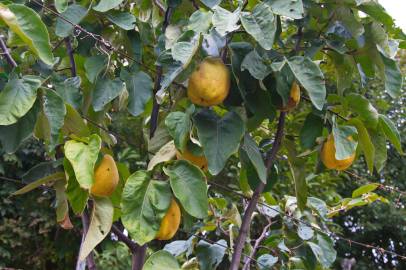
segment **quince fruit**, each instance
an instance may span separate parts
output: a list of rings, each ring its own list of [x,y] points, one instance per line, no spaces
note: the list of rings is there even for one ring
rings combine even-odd
[[[204,171],[207,171],[208,167],[208,162],[205,156],[201,156],[193,154],[192,152],[187,149],[185,149],[182,153],[178,151],[176,151],[176,156],[178,160],[185,160],[189,161],[193,164],[197,166]]]
[[[160,228],[158,234],[156,235],[156,239],[161,240],[168,240],[172,238],[176,233],[179,227],[181,219],[181,213],[180,209],[178,205],[174,199],[172,199],[170,206],[167,211],[167,212],[161,222]]]
[[[346,169],[351,166],[355,158],[355,153],[349,157],[345,159],[341,160],[337,160],[335,157],[336,150],[334,140],[334,136],[330,133],[327,139],[327,140],[323,145],[321,151],[321,160],[327,169],[335,169],[341,171]],[[351,136],[347,139],[352,140]]]
[[[111,155],[104,155],[102,160],[94,172],[94,183],[91,188],[90,193],[96,196],[110,196],[114,191],[119,181],[119,174],[116,165],[115,161]]]
[[[192,103],[202,106],[207,107],[220,104],[228,95],[230,87],[230,76],[228,68],[224,64],[220,58],[206,58],[191,75],[189,79],[187,94]]]
[[[286,105],[279,108],[282,111],[289,111],[293,109],[299,104],[300,100],[301,91],[300,90],[300,86],[295,82],[294,81],[291,87],[290,94],[288,101]]]

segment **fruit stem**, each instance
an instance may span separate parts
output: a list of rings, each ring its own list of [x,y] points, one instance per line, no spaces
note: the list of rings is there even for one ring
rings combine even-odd
[[[235,243],[232,259],[229,270],[238,270],[240,264],[242,253],[249,231],[251,220],[252,214],[255,209],[261,193],[263,192],[265,185],[262,181],[256,189],[245,211],[240,229],[238,237]],[[277,152],[279,151],[283,137],[284,131],[286,112],[280,112],[278,124],[274,142],[271,150],[267,154],[265,162],[267,170],[269,176],[269,172],[276,158]]]

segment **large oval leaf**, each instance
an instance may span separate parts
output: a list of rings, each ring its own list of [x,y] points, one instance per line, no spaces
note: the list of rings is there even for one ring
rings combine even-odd
[[[0,16],[4,22],[8,25],[13,32],[19,36],[22,41],[27,44],[32,51],[45,63],[51,66],[54,62],[51,45],[49,37],[49,34],[45,25],[38,14],[33,10],[24,5],[18,4],[13,4],[6,6],[4,4],[0,4]]]
[[[322,110],[323,106],[325,102],[326,94],[326,90],[324,76],[318,65],[311,60],[310,58],[298,56],[296,56],[289,59],[288,64],[296,78],[299,83],[305,88],[309,95],[312,102],[317,109]]]
[[[116,7],[121,4],[124,0],[100,0],[100,1],[97,5],[92,8],[95,10],[101,12],[105,12]]]
[[[199,168],[184,160],[178,160],[172,165],[165,168],[164,169],[165,174],[169,176],[170,184],[175,195],[179,200],[186,211],[191,215],[198,218],[203,218],[207,217],[208,209],[207,189],[207,185],[205,181],[203,172]]]
[[[24,116],[30,109],[34,104],[36,97],[37,89],[41,86],[41,81],[37,77],[31,76],[24,76],[22,79],[14,78],[11,79],[0,93],[0,125],[10,125],[16,123],[20,117]]]
[[[209,172],[214,175],[218,174],[224,167],[229,157],[237,151],[245,130],[243,121],[237,113],[233,112],[229,112],[221,118],[211,110],[202,110],[194,116],[194,123],[197,128],[198,136],[203,147],[204,152],[208,162]]]
[[[75,175],[81,187],[88,189],[93,185],[94,172],[94,168],[98,157],[99,151],[101,147],[101,139],[98,135],[94,134],[88,138],[88,143],[80,141],[72,140],[66,142],[64,148],[66,157],[72,165]]]
[[[241,21],[243,26],[248,33],[255,38],[255,39],[264,49],[269,50],[273,47],[274,40],[277,27],[276,24],[276,19],[270,7],[263,3],[259,3],[261,4],[256,5],[252,12],[253,13],[245,12],[241,13]]]
[[[128,178],[124,187],[122,195],[121,207],[122,213],[122,220],[125,227],[129,232],[133,240],[140,245],[142,245],[154,239],[159,230],[161,221],[166,213],[172,197],[170,189],[169,183],[164,181],[151,180],[149,174],[144,171],[137,171]]]
[[[151,99],[152,95],[153,82],[149,75],[144,72],[140,71],[133,74],[129,74],[129,76],[126,80],[126,87],[129,95],[128,106],[128,110],[133,116],[137,116],[144,112],[147,102]]]
[[[78,25],[87,14],[88,10],[80,5],[76,4],[72,4],[60,15],[67,20],[59,18],[57,19],[55,27],[55,34],[60,37],[67,37],[72,34],[74,27],[72,24]],[[69,23],[65,20],[72,22],[70,23]]]
[[[123,82],[118,78],[117,78],[113,80],[106,79],[102,79],[98,80],[94,91],[93,99],[92,104],[94,108],[95,111],[101,111],[104,107],[107,104],[118,96],[119,96],[122,91],[124,90],[125,86]]]
[[[21,143],[27,139],[32,135],[37,119],[38,113],[41,108],[38,101],[30,110],[27,114],[20,118],[18,122],[14,124],[6,126],[0,126],[0,141],[2,145],[3,150],[7,153],[13,153],[17,150]]]
[[[143,268],[145,270],[179,270],[181,269],[176,259],[172,254],[167,251],[163,250],[153,253],[147,260]]]

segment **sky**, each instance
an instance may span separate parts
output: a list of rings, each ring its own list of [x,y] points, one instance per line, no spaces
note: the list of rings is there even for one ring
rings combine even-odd
[[[386,10],[395,20],[396,25],[402,28],[405,33],[406,31],[406,0],[379,0],[379,2]]]

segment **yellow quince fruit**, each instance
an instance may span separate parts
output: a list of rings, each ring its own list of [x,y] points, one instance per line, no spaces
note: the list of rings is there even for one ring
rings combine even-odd
[[[229,71],[220,58],[206,58],[191,75],[189,79],[187,94],[192,103],[206,107],[217,105],[223,102],[229,93],[230,85],[230,76]]]
[[[298,82],[294,81],[291,87],[290,94],[288,101],[286,105],[279,108],[282,111],[289,111],[293,109],[299,104],[300,100],[301,91],[300,90],[300,86],[296,83]]]
[[[159,231],[156,236],[156,239],[161,240],[168,240],[172,238],[176,233],[179,227],[181,219],[181,212],[179,207],[175,200],[172,197],[172,200],[170,206],[167,211],[167,212],[161,222],[161,223]]]
[[[345,159],[341,160],[337,160],[335,157],[336,150],[334,140],[334,136],[330,133],[326,141],[323,145],[321,151],[321,160],[327,169],[335,169],[341,171],[346,169],[351,166],[355,158],[355,153],[349,157]],[[351,136],[347,139],[352,140]]]
[[[94,172],[94,183],[91,188],[90,193],[96,196],[110,196],[114,191],[119,181],[119,175],[117,167],[115,161],[111,155],[104,155],[102,160]]]

